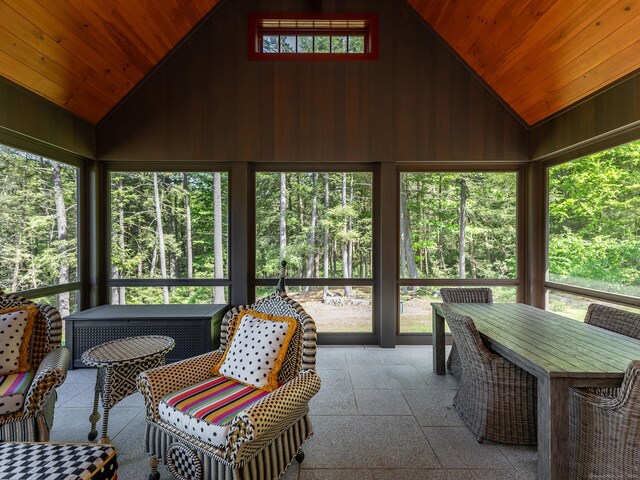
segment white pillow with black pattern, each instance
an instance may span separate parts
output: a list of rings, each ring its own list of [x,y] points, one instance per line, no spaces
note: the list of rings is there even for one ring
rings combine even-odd
[[[0,310],[0,375],[8,375],[16,373],[27,372],[30,368],[28,357],[28,349],[34,322],[39,311],[36,306],[28,305],[26,306],[16,306]]]
[[[287,352],[288,347],[297,325],[297,320],[289,317],[277,317],[246,309],[237,320],[237,326],[225,351],[221,362],[214,367],[213,373],[230,378],[251,386],[269,391],[273,391],[278,385],[277,377]]]

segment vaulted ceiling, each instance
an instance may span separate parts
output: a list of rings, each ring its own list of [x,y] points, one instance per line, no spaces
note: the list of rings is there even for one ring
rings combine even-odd
[[[536,124],[640,68],[640,0],[406,0],[440,36],[528,125]],[[97,123],[190,31],[215,7],[219,0],[0,0],[0,75],[44,97],[93,124]]]

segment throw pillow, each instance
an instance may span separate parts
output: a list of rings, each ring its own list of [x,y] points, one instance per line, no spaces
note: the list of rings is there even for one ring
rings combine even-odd
[[[9,375],[15,373],[27,372],[31,368],[28,357],[29,349],[29,343],[31,336],[35,319],[39,312],[38,308],[32,305],[25,305],[8,308],[0,311],[0,375]]]
[[[230,329],[232,336],[225,351],[221,362],[214,367],[213,374],[231,378],[251,386],[269,391],[276,389],[278,385],[278,375],[297,325],[297,320],[289,317],[280,317],[264,314],[249,309],[240,314]]]

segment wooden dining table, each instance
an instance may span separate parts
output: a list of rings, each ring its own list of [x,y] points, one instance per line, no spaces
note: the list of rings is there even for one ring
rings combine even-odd
[[[569,387],[590,387],[619,386],[630,361],[640,359],[640,341],[632,338],[524,304],[452,304],[447,304],[457,314],[472,318],[484,342],[489,348],[533,375],[538,379],[538,478],[542,480],[565,480],[568,476]],[[433,368],[435,373],[445,375],[445,320],[442,314],[442,304],[436,302],[433,307]]]

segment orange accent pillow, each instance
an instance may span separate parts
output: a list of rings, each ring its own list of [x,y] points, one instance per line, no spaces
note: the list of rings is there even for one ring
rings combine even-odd
[[[29,371],[32,367],[29,363],[29,345],[33,329],[34,322],[36,317],[39,313],[39,309],[32,305],[23,305],[0,310],[0,375],[7,375]]]
[[[222,359],[213,369],[213,374],[232,378],[242,383],[261,389],[272,391],[278,387],[278,374],[284,361],[289,345],[297,327],[298,321],[290,317],[279,317],[245,309],[230,325],[230,338]]]

